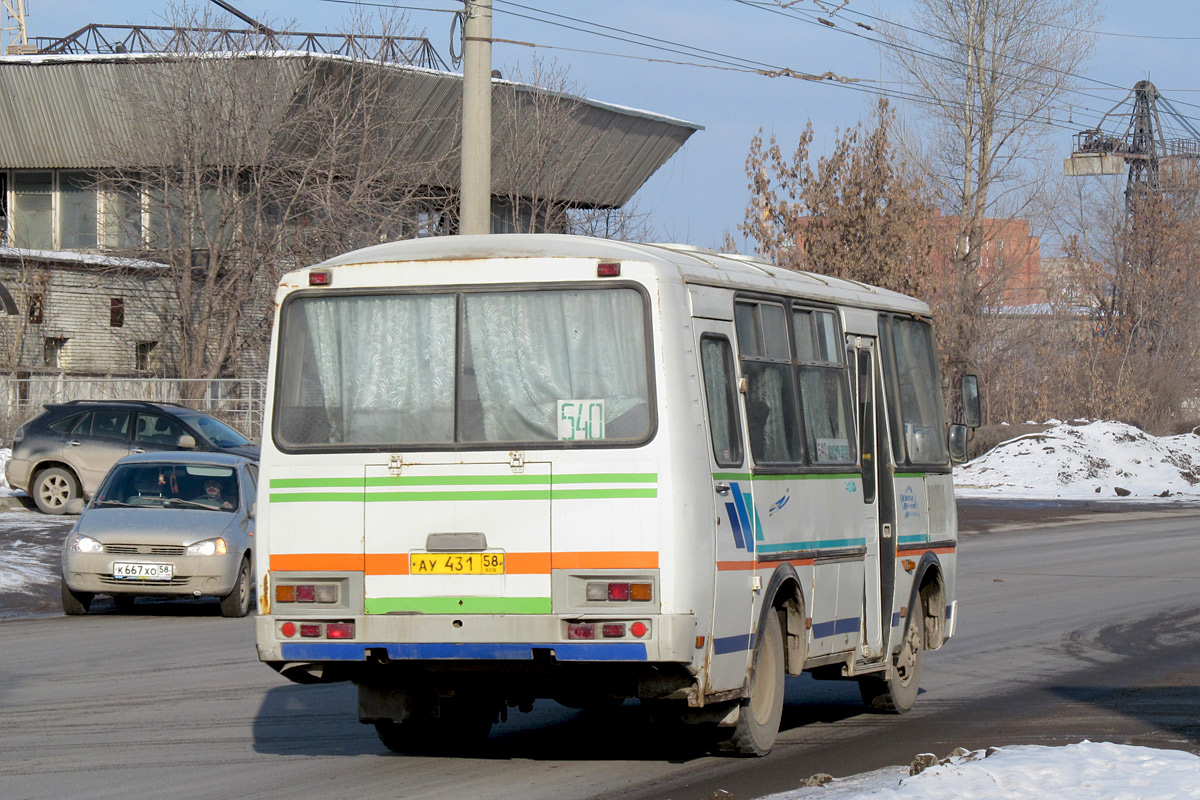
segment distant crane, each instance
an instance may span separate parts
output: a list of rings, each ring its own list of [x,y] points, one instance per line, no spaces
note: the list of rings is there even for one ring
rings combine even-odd
[[[1128,165],[1128,174],[1125,195],[1127,211],[1133,207],[1137,198],[1148,195],[1161,195],[1196,190],[1195,175],[1200,153],[1200,131],[1163,96],[1149,80],[1137,82],[1130,94],[1103,116],[1096,127],[1076,134],[1074,152],[1063,164],[1067,176],[1120,175]],[[1184,135],[1173,135],[1168,139],[1161,111]],[[1105,123],[1110,119],[1125,126],[1105,130]],[[1132,100],[1132,112],[1116,113]]]

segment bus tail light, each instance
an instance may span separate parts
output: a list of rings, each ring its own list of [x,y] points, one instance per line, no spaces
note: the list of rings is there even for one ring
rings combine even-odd
[[[589,581],[586,586],[586,600],[590,602],[651,602],[653,598],[653,584],[646,582],[640,582],[636,583],[625,581],[608,582],[594,581]]]
[[[595,624],[591,623],[568,623],[568,639],[581,640],[591,640],[595,638]]]
[[[328,583],[324,584],[278,584],[275,588],[275,602],[280,603],[300,603],[333,604],[338,602],[338,588],[336,584]]]
[[[285,621],[279,625],[278,630],[281,637],[290,639],[296,637],[318,639],[353,639],[355,635],[355,626],[353,622],[306,622],[298,623],[290,621]]]
[[[331,639],[354,639],[354,623],[350,622],[348,623],[328,623],[326,626],[326,638]]]
[[[602,625],[602,634],[603,638],[623,638],[626,633],[626,627],[624,623],[607,623]]]

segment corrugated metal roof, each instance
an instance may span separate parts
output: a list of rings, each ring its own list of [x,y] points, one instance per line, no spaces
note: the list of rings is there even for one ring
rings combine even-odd
[[[177,102],[189,71],[206,62],[227,64],[221,79],[238,81],[239,91],[227,94],[243,107],[227,109],[221,119],[196,119],[194,125],[213,128],[211,158],[216,163],[244,163],[245,153],[228,153],[236,138],[220,136],[221,129],[242,117],[264,136],[278,137],[310,79],[332,78],[356,66],[349,58],[302,53],[275,53],[247,55],[208,54],[202,58],[141,54],[137,55],[0,57],[0,169],[85,169],[156,164],[155,154],[169,152],[170,127],[136,104],[137,99],[152,96]],[[497,147],[493,160],[493,194],[550,197],[581,206],[615,207],[624,204],[651,175],[682,146],[699,125],[647,112],[565,95],[570,113],[564,115],[553,140],[562,145],[544,156],[555,178],[549,188],[522,166],[530,154],[521,145],[533,142],[529,120],[517,115],[518,127],[507,131],[496,128],[507,117],[501,109],[531,105],[536,87],[499,80],[493,82],[494,138],[514,145]],[[461,75],[387,64],[386,92],[397,99],[388,122],[394,127],[378,136],[379,152],[416,163],[445,163],[442,179],[447,187],[457,187],[461,97]],[[276,141],[250,147],[304,148],[303,140]],[[128,154],[118,160],[113,141],[128,142]]]

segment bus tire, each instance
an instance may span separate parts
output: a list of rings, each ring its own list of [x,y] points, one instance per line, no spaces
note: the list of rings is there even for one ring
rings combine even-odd
[[[778,735],[783,709],[785,682],[784,642],[778,611],[767,614],[765,625],[758,638],[752,661],[748,696],[741,701],[738,719],[731,736],[719,745],[720,751],[743,756],[764,756],[770,751]]]
[[[900,714],[908,712],[913,708],[918,694],[922,672],[924,652],[924,613],[919,607],[912,617],[902,646],[885,677],[874,675],[861,677],[858,682],[863,701],[870,709],[882,712]]]

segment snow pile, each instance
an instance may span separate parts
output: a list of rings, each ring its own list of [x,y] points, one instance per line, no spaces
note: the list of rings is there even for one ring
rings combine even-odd
[[[1087,741],[1062,747],[1025,745],[971,752],[949,758],[912,776],[907,768],[885,769],[813,787],[772,795],[773,800],[963,800],[1200,800],[1200,756],[1186,752]],[[911,771],[917,772],[920,756]]]
[[[955,494],[960,497],[1099,499],[1127,497],[1142,499],[1200,500],[1200,437],[1193,434],[1158,438],[1123,423],[1104,421],[1081,425],[1058,424],[1042,433],[1022,436],[1002,443],[983,456],[955,470]]]

